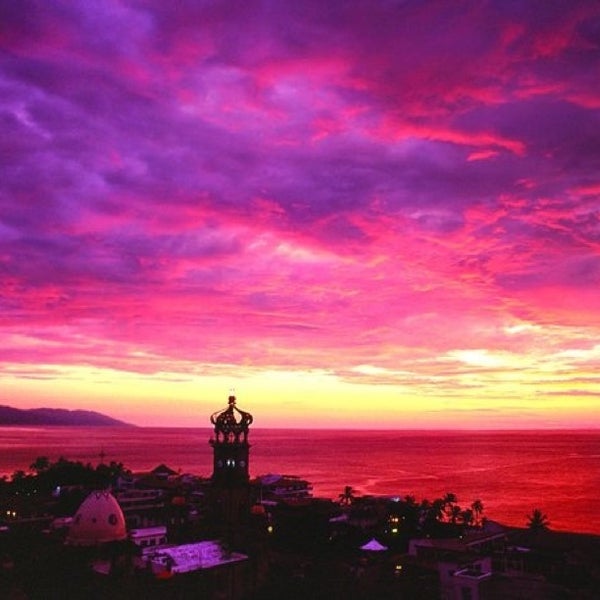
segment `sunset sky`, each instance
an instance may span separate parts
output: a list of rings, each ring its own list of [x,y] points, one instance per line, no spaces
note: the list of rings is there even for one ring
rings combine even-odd
[[[23,408],[46,406],[97,410],[140,425],[206,426],[208,414],[224,406],[231,389],[261,427],[510,428],[600,427],[600,3],[587,1],[519,0],[433,2],[410,0],[79,1],[0,1],[0,403]]]

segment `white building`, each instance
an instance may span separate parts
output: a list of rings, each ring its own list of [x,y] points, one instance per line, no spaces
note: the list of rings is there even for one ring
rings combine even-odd
[[[198,542],[170,547],[157,548],[155,552],[149,556],[150,564],[155,575],[160,578],[169,577],[173,575],[214,568],[233,563],[245,561],[248,557],[244,554],[232,552],[226,552],[218,541],[212,540]]]

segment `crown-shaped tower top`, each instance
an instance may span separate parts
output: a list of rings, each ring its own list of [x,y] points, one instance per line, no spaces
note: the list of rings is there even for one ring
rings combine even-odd
[[[234,444],[247,443],[247,437],[250,425],[253,421],[253,417],[250,413],[240,410],[236,405],[236,396],[230,395],[228,399],[228,407],[211,415],[210,420],[214,427],[215,439],[212,444]]]

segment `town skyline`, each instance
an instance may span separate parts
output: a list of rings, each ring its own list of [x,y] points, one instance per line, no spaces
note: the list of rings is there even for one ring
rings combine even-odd
[[[98,411],[137,425],[206,426],[206,416],[225,405],[231,390],[256,417],[256,427],[308,427],[442,429],[600,428],[600,84],[600,10],[589,2],[388,2],[180,2],[103,0],[94,3],[30,2],[0,4],[0,100],[3,136],[0,145],[0,403],[22,408],[47,406]]]

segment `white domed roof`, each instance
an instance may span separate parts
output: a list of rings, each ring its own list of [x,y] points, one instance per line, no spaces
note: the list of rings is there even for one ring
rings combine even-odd
[[[94,491],[83,502],[75,515],[69,529],[66,542],[72,545],[79,545],[88,546],[125,539],[127,536],[124,516],[119,504],[112,494],[106,491]]]

